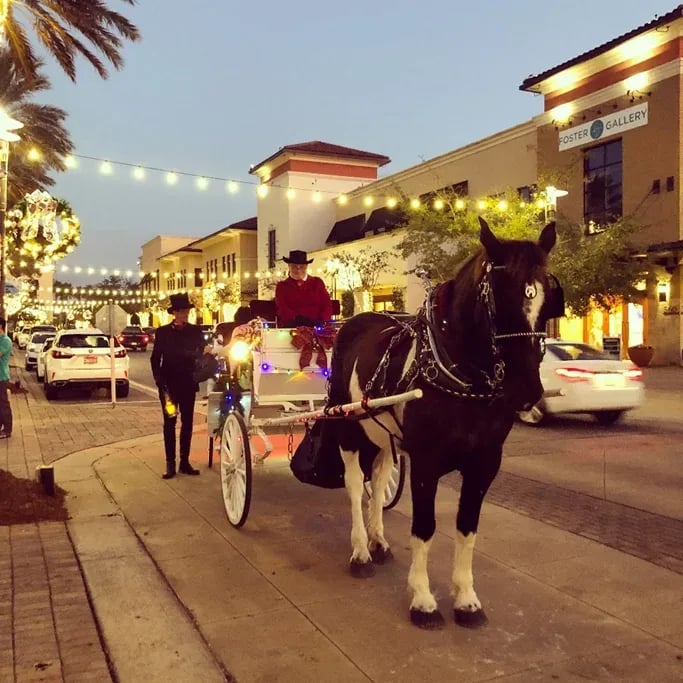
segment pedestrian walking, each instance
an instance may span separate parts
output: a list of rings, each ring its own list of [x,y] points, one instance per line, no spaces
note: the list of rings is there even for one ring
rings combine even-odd
[[[9,365],[12,348],[12,342],[6,332],[6,319],[0,317],[0,439],[7,439],[12,435],[13,417],[9,397],[9,392],[10,374]]]
[[[189,459],[192,434],[195,399],[199,386],[195,378],[195,369],[197,361],[204,353],[211,353],[211,347],[205,345],[201,328],[188,322],[189,311],[194,307],[186,293],[171,295],[168,311],[174,318],[170,323],[159,327],[156,333],[154,347],[151,357],[152,372],[158,389],[163,415],[163,430],[166,464],[166,471],[163,475],[164,480],[172,478],[176,475],[176,425],[179,412],[181,423],[179,442],[179,459],[178,472],[190,475],[198,475],[200,471],[190,466]]]

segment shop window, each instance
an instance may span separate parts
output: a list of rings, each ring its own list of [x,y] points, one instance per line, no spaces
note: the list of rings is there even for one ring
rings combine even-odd
[[[589,149],[584,151],[584,220],[589,233],[596,232],[622,216],[622,192],[623,178],[622,155],[622,140],[618,139]]]

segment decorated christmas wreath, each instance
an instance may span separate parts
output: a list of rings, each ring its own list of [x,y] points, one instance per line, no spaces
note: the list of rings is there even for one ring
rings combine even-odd
[[[65,200],[54,198],[46,192],[38,190],[24,196],[7,214],[7,267],[14,277],[37,277],[41,269],[54,263],[73,251],[75,247],[80,241],[80,221]]]

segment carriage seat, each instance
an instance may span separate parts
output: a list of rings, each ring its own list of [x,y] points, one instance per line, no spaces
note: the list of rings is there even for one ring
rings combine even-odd
[[[295,348],[292,344],[290,329],[286,328],[268,328],[261,331],[261,348],[258,357],[259,364],[267,363],[272,369],[287,371],[299,371],[300,350]],[[330,367],[332,350],[326,351],[328,369]],[[309,369],[315,369],[320,368],[315,362],[315,353]]]

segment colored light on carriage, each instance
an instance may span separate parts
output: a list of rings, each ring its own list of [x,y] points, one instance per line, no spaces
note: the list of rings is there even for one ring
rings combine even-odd
[[[261,364],[261,370],[264,372],[268,372],[271,368],[270,364],[266,362],[262,363]]]
[[[328,377],[330,376],[330,372],[328,368],[323,368],[321,372],[321,373],[324,377]]]

